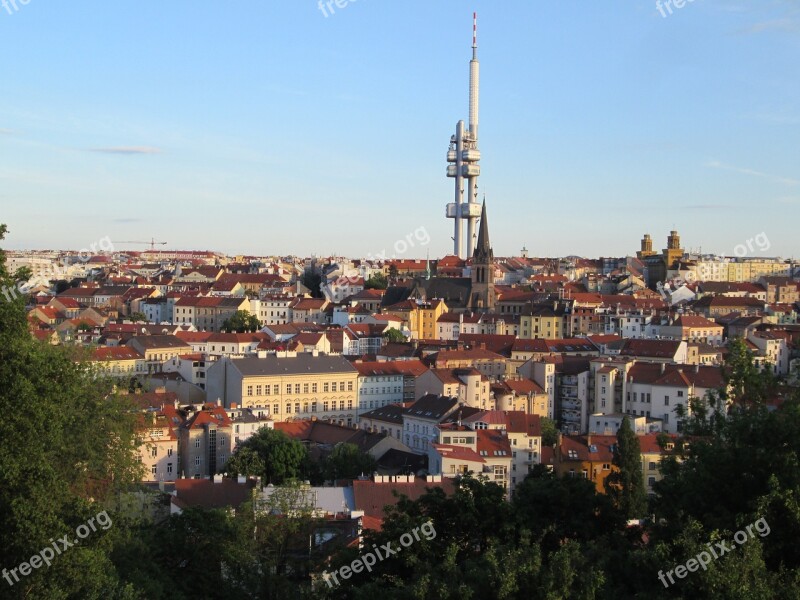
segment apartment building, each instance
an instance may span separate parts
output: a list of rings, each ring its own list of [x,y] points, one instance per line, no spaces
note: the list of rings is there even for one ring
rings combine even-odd
[[[343,357],[319,354],[315,352],[305,353],[279,352],[262,358],[220,359],[208,370],[207,377],[208,398],[212,401],[220,400],[226,408],[234,405],[261,411],[275,421],[299,420],[315,418],[353,426],[357,417],[359,371]]]

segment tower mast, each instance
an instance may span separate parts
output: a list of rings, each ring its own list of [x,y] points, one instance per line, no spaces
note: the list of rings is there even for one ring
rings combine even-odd
[[[469,81],[469,120],[465,127],[464,120],[458,121],[455,135],[451,136],[450,145],[447,156],[448,165],[447,176],[455,179],[455,191],[454,202],[447,205],[446,217],[454,219],[454,254],[460,258],[465,259],[471,255],[475,246],[475,231],[478,218],[481,212],[481,208],[477,201],[478,191],[478,178],[480,174],[480,152],[478,147],[479,99],[479,64],[477,56],[477,13],[473,13],[472,58],[470,62]],[[467,186],[465,199],[464,184],[465,178]],[[466,235],[464,235],[464,221],[466,221]]]

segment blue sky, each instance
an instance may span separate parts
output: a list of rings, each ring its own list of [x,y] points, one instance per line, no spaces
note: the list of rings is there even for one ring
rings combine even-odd
[[[409,249],[402,257],[440,256],[452,251],[452,227],[443,214],[453,195],[452,181],[444,177],[446,147],[457,120],[467,118],[467,82],[473,9],[478,11],[482,80],[481,109],[482,189],[486,195],[495,254],[515,255],[524,244],[533,256],[630,254],[647,231],[661,249],[671,228],[679,229],[685,247],[726,253],[763,231],[771,242],[765,255],[800,256],[797,231],[800,197],[800,0],[695,0],[663,17],[650,0],[578,1],[357,0],[324,17],[315,0],[211,2],[49,2],[38,0],[4,10],[0,1],[0,219],[11,229],[6,248],[81,248],[108,235],[113,240],[166,240],[168,247],[257,254],[392,254],[395,242],[424,227],[432,242]]]

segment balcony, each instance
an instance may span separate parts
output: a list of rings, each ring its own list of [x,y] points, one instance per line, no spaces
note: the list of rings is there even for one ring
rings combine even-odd
[[[563,399],[561,405],[563,410],[569,410],[576,411],[580,410],[581,406],[579,402],[563,401]]]

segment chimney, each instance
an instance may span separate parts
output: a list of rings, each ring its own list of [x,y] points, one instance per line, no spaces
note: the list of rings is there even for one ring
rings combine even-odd
[[[665,363],[662,362],[660,365],[660,373],[663,374],[665,373],[665,369],[666,367]]]
[[[223,477],[223,475],[221,474],[216,474],[213,476],[213,480],[214,484],[218,484],[222,483]]]
[[[592,445],[592,437],[591,433],[587,435],[587,447]]]
[[[694,365],[694,372],[697,373],[699,373],[699,367],[700,367],[699,363]]]

